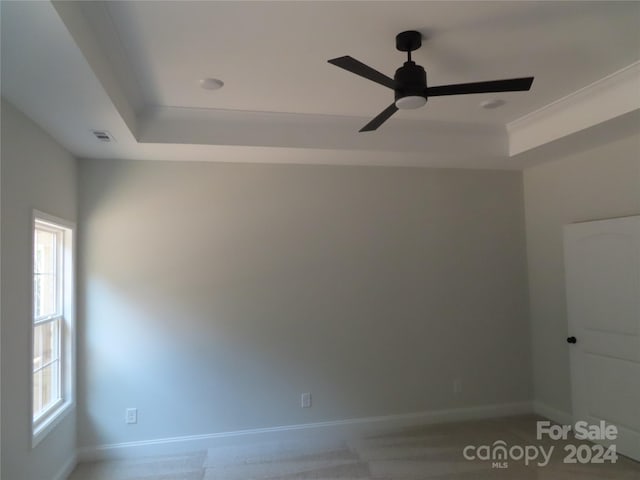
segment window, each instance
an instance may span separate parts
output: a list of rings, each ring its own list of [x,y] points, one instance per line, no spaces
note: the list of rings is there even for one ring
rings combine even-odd
[[[33,232],[33,273],[32,378],[32,405],[33,445],[37,444],[57,423],[73,404],[73,336],[74,332],[73,313],[73,244],[73,227],[65,221],[34,211]]]

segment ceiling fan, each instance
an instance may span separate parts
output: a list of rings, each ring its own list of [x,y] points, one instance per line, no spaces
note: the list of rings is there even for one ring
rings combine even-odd
[[[423,67],[414,63],[411,59],[411,52],[421,47],[422,41],[422,34],[417,31],[406,31],[396,35],[396,49],[408,53],[408,59],[403,66],[397,69],[393,79],[362,63],[350,56],[345,56],[327,60],[332,64],[394,90],[395,94],[395,101],[379,114],[359,131],[374,131],[393,115],[399,109],[415,109],[425,105],[429,97],[451,95],[519,91],[528,91],[531,87],[534,77],[528,77],[428,87],[426,80],[426,73]]]

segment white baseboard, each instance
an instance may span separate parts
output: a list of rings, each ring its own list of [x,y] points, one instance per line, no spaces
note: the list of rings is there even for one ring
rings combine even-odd
[[[78,462],[78,456],[74,453],[63,466],[59,471],[53,478],[52,480],[67,480],[67,479],[73,471],[76,466]]]
[[[559,424],[564,425],[573,425],[573,419],[571,414],[551,407],[546,404],[536,400],[533,403],[533,411],[537,414],[544,417],[549,419]]]
[[[475,407],[451,409],[372,417],[358,418],[303,424],[186,436],[83,447],[78,450],[78,461],[87,461],[173,454],[236,445],[247,447],[252,444],[262,444],[275,441],[282,442],[305,440],[312,438],[326,444],[331,442],[340,443],[360,435],[374,433],[397,428],[419,425],[488,418],[533,413],[532,402],[517,402],[519,403],[495,404]]]

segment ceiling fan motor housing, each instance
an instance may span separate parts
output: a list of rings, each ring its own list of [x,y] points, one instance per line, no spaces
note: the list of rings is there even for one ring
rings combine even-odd
[[[423,97],[425,103],[427,98],[425,93],[427,83],[426,72],[422,66],[416,64],[412,61],[406,61],[403,66],[396,70],[394,78],[397,86],[395,89],[395,101],[408,97]],[[397,102],[398,108],[403,108]]]

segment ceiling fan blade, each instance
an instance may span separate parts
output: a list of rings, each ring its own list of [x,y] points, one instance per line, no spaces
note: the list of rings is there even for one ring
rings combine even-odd
[[[519,78],[490,81],[447,85],[431,87],[427,87],[426,94],[428,97],[437,96],[466,94],[486,93],[497,92],[524,91],[530,90],[534,77]]]
[[[367,124],[359,130],[359,132],[374,131],[379,127],[395,113],[398,109],[394,103],[390,105]]]
[[[328,60],[328,62],[355,74],[375,82],[391,89],[395,89],[396,85],[395,81],[391,78],[355,59],[349,56],[344,56]]]

